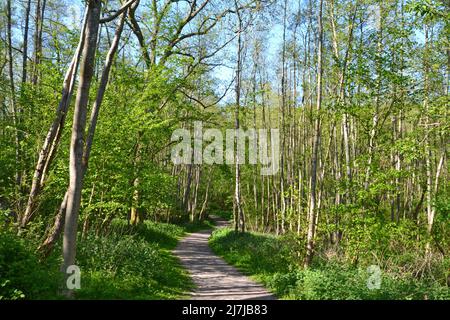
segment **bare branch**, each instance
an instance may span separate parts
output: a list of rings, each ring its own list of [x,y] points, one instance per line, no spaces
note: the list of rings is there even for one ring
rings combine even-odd
[[[113,20],[121,14],[137,0],[130,0],[124,4],[120,9],[111,15],[107,17],[100,19],[100,23],[105,23],[109,22]]]

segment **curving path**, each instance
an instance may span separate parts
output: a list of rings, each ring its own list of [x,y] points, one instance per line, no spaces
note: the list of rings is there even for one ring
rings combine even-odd
[[[230,265],[221,258],[215,255],[208,245],[208,239],[211,234],[212,230],[206,230],[194,233],[191,233],[180,241],[174,251],[174,254],[181,260],[181,264],[188,270],[197,288],[191,294],[191,299],[198,300],[236,300],[251,299],[272,300],[276,298],[271,294],[261,285],[244,275],[234,267]],[[211,216],[211,219],[215,221],[216,227],[223,227],[228,225],[228,222],[219,217]]]

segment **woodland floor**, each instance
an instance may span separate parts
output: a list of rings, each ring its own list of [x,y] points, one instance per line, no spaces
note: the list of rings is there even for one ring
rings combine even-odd
[[[249,299],[272,300],[276,298],[261,285],[252,280],[230,265],[221,258],[214,254],[208,245],[208,240],[213,230],[209,229],[193,233],[191,233],[180,241],[174,251],[174,254],[181,260],[181,264],[187,269],[190,274],[195,285],[195,289],[189,294],[191,299],[196,300],[242,300]],[[219,217],[212,216],[210,217],[215,223],[216,227],[224,227],[228,225],[227,221]]]

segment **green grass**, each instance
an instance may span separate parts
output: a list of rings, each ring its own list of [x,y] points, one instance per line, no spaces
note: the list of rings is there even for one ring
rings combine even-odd
[[[301,268],[301,260],[294,254],[292,238],[286,237],[277,237],[263,234],[247,233],[243,234],[237,233],[230,229],[222,229],[214,232],[209,242],[213,251],[224,258],[227,262],[237,267],[245,273],[260,282],[282,299],[292,299],[313,300],[352,299],[356,300],[363,299],[450,299],[449,288],[436,282],[416,279],[410,276],[381,273],[380,289],[370,290],[367,285],[370,275],[365,267],[358,267],[331,261],[327,263],[317,263],[307,271]]]
[[[210,222],[186,223],[179,225],[147,221],[136,227],[128,226],[125,220],[115,220],[112,224],[107,233],[97,237],[94,232],[90,232],[82,239],[78,239],[76,264],[81,268],[81,289],[76,291],[75,299],[180,299],[193,288],[193,284],[186,270],[182,268],[179,262],[171,253],[180,239],[187,233],[211,227]],[[62,279],[59,269],[61,262],[61,243],[56,247],[50,258],[44,262],[40,262],[35,251],[37,244],[18,237],[14,233],[3,230],[0,234],[0,299],[62,299],[58,294]]]

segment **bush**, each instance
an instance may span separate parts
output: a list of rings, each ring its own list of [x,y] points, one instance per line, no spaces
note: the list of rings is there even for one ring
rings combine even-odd
[[[58,261],[52,258],[44,263],[39,262],[38,258],[34,251],[34,245],[6,230],[0,231],[0,299],[44,299],[55,298],[61,278]]]
[[[285,297],[291,295],[296,290],[298,285],[303,281],[304,275],[300,270],[285,273],[277,272],[263,280],[266,285],[280,297]]]

